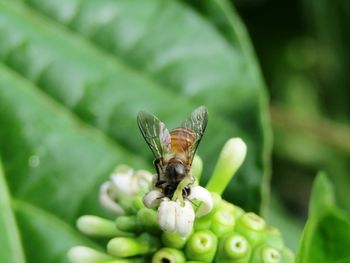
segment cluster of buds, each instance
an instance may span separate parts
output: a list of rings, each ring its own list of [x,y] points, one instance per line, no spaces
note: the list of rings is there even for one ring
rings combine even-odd
[[[239,263],[294,263],[294,255],[284,244],[281,234],[277,228],[266,226],[265,220],[253,213],[247,213],[242,209],[222,199],[221,195],[233,175],[243,162],[246,154],[246,146],[241,139],[233,138],[225,144],[211,178],[205,189],[197,184],[191,185],[190,195],[184,200],[182,196],[182,189],[189,183],[185,180],[180,183],[172,199],[165,197],[159,190],[152,188],[152,175],[145,170],[136,171],[125,165],[118,167],[112,175],[110,180],[102,185],[100,193],[101,204],[116,215],[116,220],[112,220],[90,215],[83,216],[78,219],[77,226],[80,231],[91,237],[109,239],[105,251],[100,251],[93,248],[81,246],[73,247],[67,255],[72,263],[136,263],[141,262],[164,263],[226,262]],[[192,172],[199,182],[203,162],[196,156],[192,168]]]

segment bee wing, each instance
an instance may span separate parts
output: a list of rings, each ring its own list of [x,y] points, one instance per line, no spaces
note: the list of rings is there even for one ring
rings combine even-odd
[[[153,153],[156,159],[161,158],[165,153],[169,152],[170,146],[170,134],[164,123],[160,121],[157,117],[152,114],[148,113],[149,112],[139,111],[137,118],[137,122],[140,130],[145,140],[149,146]]]
[[[198,146],[207,126],[208,120],[208,113],[207,109],[203,106],[199,106],[201,107],[196,108],[186,120],[182,123],[181,127],[188,129],[194,132],[195,136],[195,139],[188,149],[189,158],[190,160],[190,164],[191,164],[196,151]]]

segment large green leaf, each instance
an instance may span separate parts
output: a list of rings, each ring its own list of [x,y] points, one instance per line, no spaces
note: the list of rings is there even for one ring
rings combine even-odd
[[[297,255],[296,263],[311,262],[327,263],[332,262],[349,262],[350,257],[350,253],[349,249],[350,245],[350,219],[348,215],[337,207],[335,203],[334,191],[328,178],[323,174],[319,174],[315,180],[310,203],[310,215],[304,230]]]
[[[64,254],[70,245],[77,244],[80,239],[77,231],[69,230],[67,222],[72,226],[77,216],[85,212],[100,213],[97,202],[98,185],[106,178],[115,165],[122,161],[136,167],[148,167],[144,163],[110,141],[98,131],[83,124],[64,109],[32,85],[4,67],[0,65],[0,120],[4,129],[0,129],[0,136],[1,150],[8,174],[6,178],[11,186],[13,196],[22,202],[16,202],[16,209],[26,250],[26,255],[29,262],[64,262]],[[6,225],[4,225],[6,235],[0,235],[6,240],[1,240],[1,247],[6,248],[6,244],[16,245],[18,243],[14,224],[11,218],[11,212],[7,206],[1,208],[1,220],[5,219]],[[11,260],[4,262],[15,262],[16,256],[20,256],[20,249]],[[6,190],[2,184],[1,194],[6,197]],[[5,206],[6,199],[2,197]],[[37,253],[43,249],[42,253]]]
[[[11,201],[10,197],[5,180],[1,162],[0,165],[0,234],[0,262],[12,262],[23,263],[25,262],[24,253],[20,239],[19,232],[11,205]]]
[[[204,50],[213,49],[213,66],[223,57],[228,57],[220,62],[230,68],[230,74],[219,71],[211,78],[226,82],[226,85],[213,84],[220,92],[211,88],[211,92],[204,91],[197,94],[204,94],[202,99],[193,97],[193,101],[165,87],[172,85],[161,81],[144,68],[136,69],[134,64],[130,67],[117,57],[112,60],[108,54],[91,46],[85,40],[63,30],[59,25],[51,23],[26,8],[9,5],[3,6],[4,11],[0,33],[4,43],[0,50],[5,63],[36,83],[39,87],[75,112],[83,119],[101,129],[113,138],[138,154],[150,157],[150,152],[145,145],[135,127],[135,115],[139,109],[145,109],[157,113],[172,126],[179,124],[192,109],[199,104],[208,104],[211,115],[207,134],[200,148],[200,152],[206,163],[206,178],[213,166],[221,146],[231,136],[242,136],[249,146],[248,159],[232,187],[234,194],[227,197],[249,210],[258,211],[263,199],[262,189],[266,189],[268,181],[264,179],[264,140],[262,119],[260,113],[259,95],[261,91],[256,84],[250,84],[250,74],[235,73],[236,69],[248,67],[249,60],[244,60],[238,49],[231,47],[221,35],[211,25],[192,10],[174,1],[166,4],[151,0],[148,5],[155,5],[152,10],[162,13],[163,8],[174,14],[179,14],[176,18],[180,24],[188,22],[188,34],[204,37],[199,43],[190,37],[181,50],[190,56],[201,57],[201,53],[195,55],[198,49],[191,46],[191,41],[198,44],[216,42],[214,50],[209,44]],[[94,31],[103,31],[98,21],[109,16],[105,16],[104,9],[110,15],[116,13],[137,24],[143,24],[143,16],[139,15],[133,1],[117,1],[79,2],[78,8],[76,2],[61,3],[53,1],[39,6],[61,13],[68,12],[72,16],[70,20],[78,21],[91,14],[90,22],[78,23],[88,27],[96,20]],[[231,110],[241,117],[232,122],[214,113],[222,111],[213,104],[224,105],[223,98],[229,98],[229,105],[233,105]],[[208,74],[206,69],[192,74],[201,79]],[[152,59],[145,57],[150,51],[141,56],[135,56],[140,63]],[[163,22],[154,19],[154,27],[163,26]],[[186,68],[198,69],[183,57],[187,61]],[[141,34],[145,36],[150,34],[148,26],[146,31]],[[223,97],[219,98],[213,95],[223,93]],[[198,65],[209,64],[199,60]],[[151,17],[155,14],[150,11],[147,17]],[[124,60],[124,54],[117,54]],[[167,50],[165,46],[158,49]],[[133,20],[142,19],[137,23]],[[227,106],[224,111],[229,113]],[[124,24],[122,20],[117,25]],[[146,12],[150,7],[142,10]],[[133,29],[132,24],[128,28]]]
[[[264,174],[266,151],[263,110],[261,102],[262,88],[251,70],[257,67],[241,47],[242,43],[229,42],[211,22],[195,10],[181,2],[143,1],[78,1],[58,1],[28,2],[33,8],[15,2],[1,1],[0,6],[0,113],[0,153],[3,157],[6,174],[6,180],[15,201],[15,208],[28,262],[65,262],[65,249],[80,242],[80,236],[70,228],[78,216],[86,212],[101,214],[97,199],[98,188],[116,164],[126,163],[137,168],[150,168],[150,163],[141,160],[152,157],[137,129],[135,118],[138,110],[145,109],[155,113],[172,127],[179,124],[198,104],[207,104],[210,112],[210,124],[199,150],[205,162],[207,178],[224,142],[231,136],[241,136],[249,144],[248,157],[235,182],[231,185],[229,198],[246,209],[258,212],[265,196],[261,193],[268,183]],[[143,44],[133,53],[108,49],[103,43],[131,47],[131,42],[140,33],[152,51],[148,53]],[[121,27],[116,40],[100,27],[108,16],[117,12],[124,19],[110,28]],[[63,18],[57,24],[33,9],[56,10]],[[162,57],[161,50],[165,52],[166,64],[159,64],[159,71],[149,66]],[[170,60],[171,48],[163,44],[177,43],[174,54],[179,63]],[[183,25],[185,34],[172,28],[171,22]],[[101,32],[100,37],[92,38],[81,27],[89,31]],[[170,39],[162,39],[157,32],[161,32],[162,26]],[[5,237],[0,244],[13,244]],[[151,27],[146,26],[148,18],[153,23]],[[67,24],[72,30],[66,28],[61,23]]]
[[[56,217],[36,207],[21,201],[15,201],[14,205],[21,232],[24,233],[23,238],[23,246],[26,252],[26,256],[29,262],[43,263],[52,262],[69,262],[67,256],[67,251],[74,246],[81,245],[85,245],[96,249],[103,250],[96,244],[89,240],[70,225]],[[1,262],[20,262],[13,259],[11,260]]]
[[[115,165],[121,162],[137,167],[148,167],[144,163],[110,141],[100,132],[85,125],[29,83],[0,65],[0,118],[2,127],[7,127],[0,130],[1,151],[5,165],[8,183],[15,197],[37,205],[71,222],[75,219],[83,202],[93,194],[96,199],[98,186],[108,175]],[[93,201],[90,209],[96,208],[97,200]]]

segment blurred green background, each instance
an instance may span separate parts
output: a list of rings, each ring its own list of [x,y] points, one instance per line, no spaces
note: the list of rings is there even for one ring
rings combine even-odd
[[[331,1],[326,0],[316,1],[311,0],[299,1],[250,0],[252,1],[234,1],[240,14],[245,22],[253,42],[269,91],[271,120],[274,136],[274,145],[272,157],[272,188],[276,198],[286,206],[291,213],[303,220],[307,217],[309,196],[312,182],[318,170],[327,171],[336,189],[337,200],[343,209],[350,211],[349,200],[350,179],[349,172],[350,140],[349,117],[350,107],[349,42],[350,2],[341,0]]]
[[[225,198],[247,210],[265,215],[269,224],[280,228],[289,247],[296,250],[307,217],[311,185],[318,170],[326,171],[335,187],[338,203],[345,211],[350,211],[349,194],[350,185],[349,168],[350,142],[349,113],[349,25],[350,4],[344,0],[307,0],[303,1],[249,0],[190,0],[186,1],[88,0],[36,0],[8,1],[2,0],[0,5],[0,151],[4,173],[0,178],[0,228],[5,234],[0,237],[0,253],[5,261],[13,257],[13,251],[21,251],[28,262],[66,262],[65,253],[71,246],[82,243],[98,247],[85,239],[74,229],[74,223],[79,214],[90,213],[108,216],[98,205],[97,196],[99,185],[108,178],[110,173],[117,164],[126,163],[136,168],[152,169],[152,157],[137,128],[136,115],[139,110],[146,110],[155,114],[171,128],[177,127],[196,106],[205,105],[209,108],[209,125],[198,151],[205,164],[203,182],[207,181],[223,144],[230,137],[242,137],[248,145],[247,159],[225,193]],[[38,248],[43,248],[41,254],[36,253]]]

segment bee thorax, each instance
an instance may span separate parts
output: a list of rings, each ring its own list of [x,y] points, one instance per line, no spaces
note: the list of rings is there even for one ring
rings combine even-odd
[[[171,181],[174,181],[178,182],[182,180],[186,175],[186,171],[185,166],[181,163],[169,163],[166,168],[165,172],[165,176]]]

